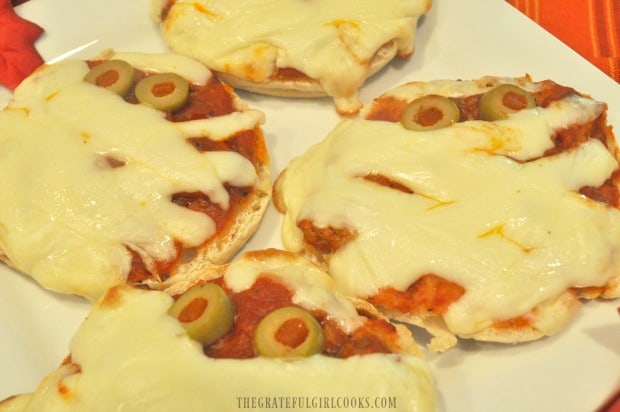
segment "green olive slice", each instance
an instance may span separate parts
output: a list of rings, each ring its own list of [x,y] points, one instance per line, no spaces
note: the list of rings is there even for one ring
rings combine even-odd
[[[324,343],[322,328],[316,319],[308,312],[298,306],[286,306],[273,311],[264,317],[257,326],[254,336],[254,348],[259,355],[267,357],[279,358],[306,357],[322,351]]]
[[[100,63],[95,66],[85,75],[84,80],[88,82],[107,89],[118,95],[123,96],[128,93],[133,83],[134,77],[134,68],[128,63],[122,60],[116,60],[112,59]]]
[[[479,116],[481,120],[491,121],[507,118],[509,114],[525,109],[536,107],[536,102],[532,94],[521,88],[513,84],[502,84],[489,90],[482,95],[479,105]]]
[[[186,330],[189,336],[205,345],[209,345],[216,341],[223,336],[232,328],[234,320],[234,311],[232,303],[224,290],[214,283],[206,283],[202,285],[195,286],[187,291],[176,300],[169,310],[169,314],[177,318],[182,325]]]
[[[150,106],[158,110],[167,111],[173,111],[178,109],[184,105],[187,100],[189,92],[189,85],[188,81],[179,75],[172,73],[160,73],[153,74],[144,78],[136,84],[135,93],[136,97],[140,103]]]
[[[447,97],[436,95],[427,95],[414,100],[407,105],[402,113],[400,121],[405,128],[416,131],[422,131],[433,130],[450,126],[454,123],[459,121],[460,117],[460,112],[458,106],[454,101]]]

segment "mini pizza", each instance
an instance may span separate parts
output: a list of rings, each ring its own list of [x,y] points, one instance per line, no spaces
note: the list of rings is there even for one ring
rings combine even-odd
[[[22,411],[113,410],[140,411],[225,411],[245,409],[344,409],[348,410],[383,409],[375,402],[392,402],[387,409],[399,411],[437,411],[438,405],[435,384],[427,365],[406,326],[389,323],[368,303],[347,298],[336,291],[330,277],[303,257],[278,250],[270,249],[247,253],[227,265],[172,285],[167,292],[146,290],[124,285],[111,288],[93,308],[71,341],[70,354],[59,368],[46,377],[34,392],[0,402],[0,410]]]
[[[153,0],[152,7],[155,18],[160,24],[164,39],[173,51],[193,57],[218,73],[223,80],[238,88],[265,94],[288,97],[307,97],[330,96],[334,101],[337,111],[342,114],[354,114],[361,108],[357,91],[369,77],[381,69],[396,56],[403,58],[413,55],[415,35],[419,18],[430,10],[431,0],[320,0],[254,1],[250,4],[240,0]]]
[[[109,287],[122,282],[157,287],[168,278],[197,266],[225,263],[237,252],[256,229],[269,202],[271,191],[269,158],[260,126],[264,121],[264,113],[249,108],[230,88],[219,81],[204,65],[184,56],[169,54],[118,53],[108,51],[92,61],[70,60],[42,67],[20,85],[8,105],[0,114],[0,259],[54,291],[75,294],[95,299]]]
[[[580,298],[617,298],[620,294],[620,209],[618,151],[611,128],[606,122],[607,105],[549,80],[536,82],[527,76],[520,78],[486,77],[478,80],[413,82],[393,89],[364,108],[359,119],[344,119],[324,140],[293,161],[274,184],[274,203],[284,215],[282,236],[285,249],[305,253],[326,267],[343,293],[370,301],[389,316],[428,329],[434,337],[428,347],[439,352],[455,345],[458,337],[497,342],[531,341],[558,332],[580,306]]]

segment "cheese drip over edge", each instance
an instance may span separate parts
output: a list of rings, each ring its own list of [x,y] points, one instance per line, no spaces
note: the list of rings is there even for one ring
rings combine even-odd
[[[427,0],[390,0],[379,2],[375,0],[323,0],[253,1],[251,7],[243,0],[176,0],[161,25],[164,36],[174,51],[195,57],[213,70],[231,74],[259,84],[268,81],[280,67],[295,69],[318,81],[329,96],[333,97],[338,108],[351,113],[361,107],[356,92],[371,72],[371,61],[377,51],[386,43],[395,41],[399,55],[408,55],[414,52],[414,37],[419,16],[427,12],[431,2]],[[153,0],[153,13],[158,17],[165,2]]]

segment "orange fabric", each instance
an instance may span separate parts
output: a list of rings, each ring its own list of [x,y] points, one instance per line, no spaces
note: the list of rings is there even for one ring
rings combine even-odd
[[[603,71],[616,81],[620,83],[620,0],[506,0],[512,5]]]

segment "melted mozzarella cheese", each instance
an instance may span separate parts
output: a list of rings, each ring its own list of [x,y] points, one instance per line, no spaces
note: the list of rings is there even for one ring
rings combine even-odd
[[[426,0],[386,0],[379,2],[375,0],[321,0],[253,1],[250,6],[243,0],[177,0],[170,9],[166,21],[162,23],[163,34],[174,51],[197,58],[214,70],[227,73],[258,83],[268,81],[279,68],[293,68],[320,82],[327,94],[335,98],[337,105],[348,111],[360,109],[356,92],[369,75],[371,59],[379,48],[392,40],[396,42],[399,53],[406,55],[413,53],[415,28],[418,17],[426,12],[431,2]],[[154,13],[158,16],[165,3],[160,0],[153,0]]]
[[[97,296],[111,283],[119,282],[130,270],[131,257],[126,246],[139,253],[147,265],[175,257],[175,240],[188,247],[200,245],[215,233],[215,223],[205,214],[192,211],[171,202],[171,195],[180,192],[202,192],[226,210],[229,200],[224,182],[250,187],[256,182],[256,172],[252,164],[239,154],[228,152],[199,153],[185,140],[186,127],[167,121],[162,113],[144,105],[130,104],[106,90],[82,81],[88,69],[86,63],[79,61],[65,61],[38,71],[15,90],[14,98],[0,116],[0,192],[0,247],[17,268],[31,275],[45,287],[58,291],[92,297]],[[155,59],[146,55],[143,59],[152,67],[164,69],[173,67],[180,73],[204,79],[210,72],[197,70],[195,62],[172,55],[162,55]],[[218,132],[235,130],[235,116],[203,121],[199,131],[195,126],[191,131]],[[242,123],[242,127],[255,128],[264,119],[254,114],[249,120]],[[111,167],[108,157],[124,163],[119,167]],[[132,54],[132,61],[140,61],[139,54]],[[234,123],[223,127],[227,118]]]
[[[22,411],[152,411],[231,411],[251,408],[255,410],[298,408],[290,406],[290,402],[305,402],[305,409],[319,409],[318,401],[325,398],[335,402],[369,400],[392,398],[395,402],[394,411],[437,411],[434,383],[426,362],[417,357],[394,354],[378,354],[338,359],[317,355],[296,360],[284,360],[263,358],[243,359],[213,359],[205,356],[199,343],[189,338],[180,324],[166,313],[173,299],[163,292],[120,289],[93,309],[71,342],[71,360],[81,368],[78,373],[73,365],[64,365],[47,377],[33,394],[24,395],[15,402]],[[272,403],[283,397],[288,398],[289,406],[269,407],[264,402]],[[361,402],[359,407],[345,408],[352,411],[365,409]]]
[[[579,97],[571,97],[542,109],[524,110],[505,120],[493,122],[472,121],[455,124],[451,127],[430,132],[407,131],[398,123],[362,120],[344,120],[326,139],[292,162],[282,179],[281,192],[286,211],[282,231],[284,245],[288,250],[299,251],[303,248],[303,234],[295,223],[308,218],[319,227],[345,227],[358,235],[329,258],[329,268],[339,288],[347,294],[360,297],[372,296],[385,286],[405,290],[422,275],[432,273],[462,285],[467,293],[449,307],[445,320],[451,331],[465,336],[489,326],[493,321],[513,318],[554,297],[572,286],[599,286],[620,272],[620,257],[617,252],[620,235],[620,211],[579,195],[578,190],[585,186],[600,186],[618,167],[617,161],[598,140],[588,141],[577,148],[552,157],[540,157],[552,144],[550,133],[579,119],[593,119],[605,109],[603,104]],[[410,189],[413,194],[387,188],[360,178],[371,174],[379,174]]]

